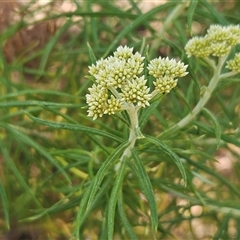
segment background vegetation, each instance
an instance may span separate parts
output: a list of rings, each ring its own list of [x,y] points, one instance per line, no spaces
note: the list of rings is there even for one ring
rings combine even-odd
[[[82,198],[93,178],[111,153],[128,137],[128,128],[115,116],[105,116],[94,121],[87,117],[85,95],[92,82],[85,77],[88,73],[88,66],[92,64],[92,56],[89,52],[89,45],[98,59],[109,55],[120,45],[127,45],[140,52],[149,44],[149,59],[159,56],[179,59],[189,65],[189,75],[180,80],[176,89],[162,99],[144,128],[142,133],[155,137],[182,119],[195,105],[199,98],[201,85],[207,85],[212,73],[208,67],[195,58],[187,58],[183,48],[191,36],[204,35],[211,24],[238,24],[240,20],[240,1],[191,1],[183,4],[179,1],[99,1],[76,1],[26,2],[22,4],[15,2],[0,2],[0,33],[0,169],[0,233],[9,239],[24,237],[28,236],[32,239],[68,239],[80,225],[76,218]],[[240,239],[240,233],[240,133],[239,129],[240,107],[239,77],[220,82],[206,107],[212,115],[202,111],[192,123],[182,130],[161,139],[182,161],[188,178],[187,187],[184,186],[181,174],[171,158],[160,149],[154,146],[144,147],[144,139],[137,142],[136,150],[153,187],[157,210],[157,239]],[[123,190],[115,214],[114,239],[132,239],[136,235],[137,239],[152,239],[151,216],[152,202],[142,189],[141,181],[137,173],[140,168],[134,161],[128,161],[128,173],[123,180]],[[116,175],[113,170],[106,175],[90,209],[81,226],[80,235],[82,239],[106,239],[108,231],[106,221],[109,201]]]

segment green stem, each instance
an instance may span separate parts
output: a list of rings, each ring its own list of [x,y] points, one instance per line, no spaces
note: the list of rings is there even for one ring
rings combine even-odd
[[[232,72],[228,72],[220,75],[221,80],[222,79],[231,77],[236,75],[237,73],[238,75],[238,72],[234,72],[230,71]]]
[[[123,159],[128,158],[131,156],[131,149],[133,149],[135,145],[137,139],[144,138],[140,130],[138,121],[138,110],[139,108],[134,106],[133,104],[129,104],[127,109],[126,110],[129,116],[131,125],[130,127],[130,131],[128,141],[130,143],[126,149],[124,151],[120,159],[120,162],[116,165],[115,169],[116,171],[120,168],[121,162],[122,164]]]
[[[199,101],[192,111],[180,121],[178,123],[166,130],[162,133],[158,135],[158,138],[166,138],[172,134],[176,133],[181,129],[189,124],[202,109],[209,100],[212,94],[220,79],[221,75],[221,70],[224,63],[227,57],[228,56],[224,56],[224,57],[219,58],[218,65],[214,67],[214,74],[209,83],[208,87],[205,89],[203,94],[199,100]]]

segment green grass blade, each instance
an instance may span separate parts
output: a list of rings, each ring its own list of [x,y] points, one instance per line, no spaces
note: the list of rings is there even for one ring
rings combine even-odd
[[[87,134],[94,135],[98,135],[104,137],[106,137],[121,143],[124,141],[123,139],[116,136],[107,132],[103,131],[99,129],[96,129],[80,125],[81,124],[76,124],[57,122],[49,121],[38,118],[33,116],[26,112],[27,116],[34,121],[47,126],[50,127],[58,129],[65,129],[73,131],[78,131],[83,132]]]
[[[89,43],[87,43],[87,45],[90,61],[93,65],[94,64],[96,63],[97,59]]]
[[[123,160],[121,163],[120,169],[118,170],[116,179],[110,196],[109,203],[107,219],[108,233],[108,239],[113,239],[115,214],[116,205],[119,198],[119,195],[122,190],[122,184],[125,172],[126,166],[126,161],[129,159],[123,159]]]
[[[147,123],[149,119],[149,118],[157,107],[159,105],[161,97],[164,97],[162,96],[161,95],[160,99],[157,100],[151,104],[148,108],[144,109],[143,110],[140,116],[139,123],[140,129],[143,129],[144,127]]]
[[[189,158],[185,158],[187,162],[188,162],[192,165],[198,168],[199,169],[200,169],[207,173],[211,176],[215,177],[217,179],[222,183],[220,184],[224,184],[232,191],[234,191],[232,192],[240,197],[240,191],[224,177],[219,174],[208,167],[202,164],[192,160]]]
[[[214,125],[215,131],[216,140],[217,144],[217,149],[220,145],[221,135],[221,129],[220,125],[218,121],[214,115],[214,114],[211,113],[208,109],[204,108],[203,107],[202,112],[205,114],[211,119]]]
[[[188,19],[188,28],[190,32],[191,36],[192,34],[192,24],[193,18],[195,11],[195,9],[198,3],[199,2],[195,0],[191,0],[190,3],[190,4],[187,11],[188,12],[187,17],[188,15],[187,21]]]
[[[208,10],[209,14],[208,16],[213,18],[216,22],[216,19],[219,23],[223,24],[227,24],[228,22],[226,20],[217,10],[213,5],[212,3],[205,0],[202,0],[198,2],[200,3]]]
[[[42,101],[28,100],[30,101],[13,101],[1,102],[0,104],[0,108],[4,108],[21,107],[38,106],[47,107],[45,106],[54,107],[60,107],[58,108],[66,107],[71,108],[69,107],[79,108],[83,107],[83,104],[76,104],[58,103]]]
[[[39,69],[40,73],[39,71],[40,76],[43,73],[45,68],[51,52],[56,44],[61,35],[72,25],[72,21],[70,20],[69,20],[60,28],[59,28],[57,32],[47,44],[44,49],[44,50],[40,64]]]
[[[177,166],[183,178],[185,185],[187,184],[187,178],[185,170],[181,161],[177,155],[166,145],[157,139],[153,137],[149,136],[146,136],[147,140],[148,140],[157,146],[172,159]]]
[[[43,208],[41,204],[37,199],[32,191],[27,184],[23,178],[22,174],[19,172],[17,168],[3,144],[1,140],[0,143],[0,149],[3,155],[5,160],[19,182],[21,186],[25,189],[26,193],[29,194],[38,207]]]
[[[104,58],[114,49],[116,45],[124,36],[130,32],[140,24],[143,22],[147,21],[151,16],[152,18],[155,14],[159,14],[162,11],[170,8],[176,5],[177,4],[173,2],[169,2],[169,3],[164,4],[152,9],[144,14],[140,15],[136,20],[132,21],[132,23],[124,28],[124,30],[117,35],[114,40],[110,45],[106,51],[103,57]]]
[[[226,216],[225,216],[221,223],[221,224],[217,231],[212,239],[215,240],[223,239],[227,239],[225,235],[225,237],[221,235],[223,235],[223,233],[227,233],[228,231],[229,225],[228,227],[229,221],[231,216],[230,213]]]
[[[46,95],[55,95],[64,97],[73,98],[79,98],[76,96],[72,95],[62,92],[51,90],[32,89],[28,89],[28,90],[17,91],[17,92],[6,94],[2,96],[0,96],[0,100],[4,100],[4,99],[17,97],[23,95],[41,94]]]
[[[89,212],[92,207],[94,201],[96,197],[96,195],[104,178],[109,171],[110,167],[112,167],[114,163],[118,158],[118,157],[130,143],[126,142],[122,144],[106,159],[106,160],[98,171],[96,176],[95,177],[91,182],[83,196],[83,198],[80,204],[79,210],[77,214],[76,225],[76,230],[75,235],[76,233],[76,239],[80,239],[79,232],[79,230],[83,222],[83,217],[81,216],[84,216],[85,212]]]
[[[118,206],[118,212],[119,214],[124,227],[126,230],[131,240],[136,240],[138,239],[134,232],[132,227],[127,218],[124,210],[123,201],[123,196],[122,192],[119,193]]]
[[[71,184],[71,180],[70,179],[62,167],[55,159],[55,158],[50,155],[47,150],[46,150],[40,145],[25,134],[23,132],[19,131],[12,126],[3,124],[0,123],[0,127],[1,126],[11,133],[15,138],[24,143],[34,148],[35,149],[50,162],[61,172],[67,181],[67,182]]]
[[[219,92],[222,89],[224,89],[234,84],[237,84],[235,85],[239,84],[240,80],[240,78],[226,78],[228,79],[223,79],[220,81],[219,82],[217,86],[214,90],[213,93]]]
[[[137,165],[137,170],[138,178],[139,178],[142,189],[148,201],[151,213],[151,221],[152,227],[155,233],[157,231],[158,223],[158,218],[157,207],[155,199],[152,185],[148,175],[142,162],[137,154],[134,150],[132,150],[132,154],[135,161],[136,167]]]
[[[236,137],[235,135],[230,136],[232,135],[223,134],[222,132],[221,137],[221,139],[226,142],[231,143],[239,147],[240,147],[240,142]],[[198,127],[204,132],[210,135],[211,137],[211,135],[215,135],[215,131],[214,129],[210,127],[205,125],[205,124],[195,121],[194,120],[194,125],[196,125]]]
[[[90,194],[87,206],[88,209],[96,193],[97,192],[104,177],[108,172],[109,170],[118,159],[119,156],[125,149],[129,144],[129,142],[126,142],[122,144],[117,148],[115,150],[109,157],[102,165],[97,174],[95,177],[93,187]]]
[[[4,191],[4,187],[0,178],[0,195],[2,202],[2,206],[5,217],[5,222],[7,230],[11,229],[10,228],[10,224],[9,211],[8,201],[5,190]],[[1,147],[1,146],[0,144],[0,149]],[[1,141],[0,143],[1,144]]]

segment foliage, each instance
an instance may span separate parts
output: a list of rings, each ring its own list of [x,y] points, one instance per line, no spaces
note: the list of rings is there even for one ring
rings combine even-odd
[[[195,57],[187,42],[195,36],[204,37],[211,25],[229,26],[239,24],[239,2],[221,3],[202,1],[170,1],[148,8],[147,1],[128,1],[119,1],[73,1],[68,3],[71,8],[66,10],[67,4],[56,1],[42,4],[32,1],[22,5],[15,3],[1,3],[4,14],[1,21],[0,86],[0,180],[0,231],[10,237],[11,229],[26,231],[26,225],[39,230],[45,239],[71,238],[77,239],[238,239],[240,234],[239,179],[240,164],[239,159],[240,136],[239,127],[239,73],[232,74],[230,70],[237,71],[239,46],[234,47],[224,60],[216,54],[209,59],[199,51],[200,56]],[[134,146],[128,142],[131,120],[126,111],[112,115],[104,115],[94,120],[88,116],[86,97],[95,80],[87,71],[101,58],[106,59],[120,46],[126,45],[143,54],[145,66],[154,58],[175,59],[186,64],[189,74],[179,79],[176,87],[168,94],[158,94],[148,101],[150,106],[139,109],[139,128],[144,138],[137,138]],[[154,79],[145,67],[143,74],[150,89],[154,89]]]

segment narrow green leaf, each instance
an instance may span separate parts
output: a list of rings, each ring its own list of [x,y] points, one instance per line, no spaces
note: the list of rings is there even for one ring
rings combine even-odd
[[[119,198],[119,195],[122,189],[122,184],[124,176],[126,165],[126,161],[129,160],[124,158],[122,162],[121,163],[120,169],[118,171],[116,179],[110,196],[109,202],[107,219],[108,233],[108,239],[113,239],[114,228],[114,224],[116,205]]]
[[[90,194],[87,206],[88,209],[91,204],[91,203],[93,200],[95,195],[99,188],[104,177],[108,172],[109,170],[118,159],[119,156],[125,149],[129,144],[129,142],[126,142],[122,144],[117,148],[115,150],[109,157],[102,165],[100,169],[98,171],[96,176],[95,177],[93,187]]]
[[[155,109],[156,109],[160,102],[161,97],[163,97],[163,95],[161,95],[160,99],[159,99],[155,101],[147,108],[142,110],[142,112],[139,119],[139,123],[140,129],[143,129],[147,122],[148,122],[149,118],[152,114]]]
[[[63,175],[68,182],[69,183],[71,184],[71,180],[70,179],[60,164],[56,161],[54,157],[53,157],[40,145],[36,142],[32,140],[32,139],[22,132],[17,130],[14,126],[12,126],[5,124],[0,123],[0,125],[8,131],[15,136],[15,138],[31,146],[39,152],[42,156],[46,157],[46,159],[50,161],[53,165],[57,167],[57,168]]]
[[[2,206],[5,217],[5,222],[7,230],[11,229],[10,228],[10,224],[9,211],[8,200],[3,186],[2,183],[1,178],[0,181],[0,195],[2,202]],[[1,141],[0,143],[1,145]]]
[[[223,132],[221,135],[221,139],[226,142],[231,143],[239,147],[240,147],[240,142],[238,139],[237,140],[235,135],[230,136],[232,135],[223,134]],[[195,121],[194,120],[194,125],[198,126],[201,130],[210,135],[215,135],[215,133],[214,129],[210,127],[205,125],[205,124]]]
[[[119,193],[118,206],[118,212],[119,214],[123,224],[131,240],[136,240],[138,239],[134,232],[132,227],[127,218],[125,213],[123,203],[123,198],[121,190]]]
[[[25,190],[27,194],[29,194],[38,207],[42,208],[42,206],[40,202],[37,199],[32,191],[27,184],[23,178],[23,177],[20,172],[19,172],[17,168],[3,144],[1,140],[0,142],[0,149],[8,165],[18,180],[20,184]]]
[[[217,172],[202,164],[192,160],[190,158],[186,158],[186,161],[192,165],[198,168],[199,169],[200,169],[207,173],[211,176],[213,176],[218,179],[221,183],[226,185],[230,190],[234,192],[234,194],[238,195],[240,198],[240,191],[224,177],[217,173]]]
[[[220,144],[221,136],[221,128],[219,123],[215,116],[208,110],[209,109],[204,108],[203,107],[202,112],[205,114],[211,119],[214,125],[215,131],[216,140],[217,144],[217,148],[219,148]]]
[[[199,2],[195,0],[191,0],[190,3],[190,4],[187,11],[188,12],[187,16],[188,24],[188,28],[190,32],[190,35],[192,35],[192,24],[193,16],[195,12],[195,9],[198,3]]]
[[[217,87],[216,86],[213,92],[214,93],[215,93],[221,90],[222,89],[224,89],[234,84],[239,84],[240,80],[240,78],[229,78],[225,79],[221,79],[221,81],[219,81]]]
[[[1,102],[0,104],[0,108],[7,108],[16,107],[20,107],[27,106],[25,107],[34,106],[40,106],[44,107],[48,106],[53,107],[60,107],[58,108],[69,107],[80,108],[84,105],[76,104],[58,103],[42,101],[29,100],[31,101],[13,101]]]
[[[103,57],[106,57],[112,50],[115,46],[124,36],[130,32],[140,24],[143,22],[146,22],[149,18],[155,16],[153,15],[158,14],[162,11],[170,8],[176,5],[177,4],[173,2],[169,2],[169,3],[164,4],[152,9],[144,14],[140,15],[136,20],[132,21],[132,23],[125,27],[124,30],[119,33],[112,42],[106,51]]]
[[[155,233],[157,231],[158,223],[158,218],[157,207],[156,203],[152,186],[151,182],[143,164],[136,152],[133,150],[132,149],[132,154],[136,164],[137,168],[138,172],[137,170],[138,178],[139,178],[142,189],[148,201],[151,213],[151,217],[150,215],[152,227]]]
[[[191,171],[192,175],[193,175],[199,179],[203,182],[209,185],[213,186],[216,184],[214,182],[210,180],[202,174],[200,174],[195,171]]]
[[[109,138],[116,141],[121,143],[124,141],[123,139],[116,136],[107,132],[103,131],[99,129],[92,128],[80,125],[81,124],[76,124],[57,122],[49,121],[38,118],[33,116],[26,112],[27,116],[34,121],[47,126],[50,127],[58,129],[65,129],[73,131],[78,131],[86,133],[92,135],[97,135]]]
[[[198,2],[200,3],[208,10],[209,14],[208,16],[211,16],[216,22],[216,19],[219,23],[224,24],[228,24],[227,20],[224,18],[222,14],[218,11],[217,10],[213,5],[212,3],[207,1],[208,0],[202,0]]]
[[[39,74],[41,75],[41,74],[44,70],[46,66],[47,62],[51,52],[56,44],[61,35],[72,25],[72,21],[69,19],[63,26],[59,28],[57,32],[50,40],[45,47],[44,50],[40,64],[39,68],[40,72]]]
[[[92,180],[86,190],[81,200],[78,212],[76,218],[76,225],[75,230],[73,234],[75,234],[76,238],[76,240],[80,240],[80,229],[83,222],[85,218],[83,217],[85,213],[85,217],[89,211],[86,210],[86,206],[89,196],[90,195],[92,186],[94,182],[94,180]]]
[[[177,155],[166,145],[159,140],[155,138],[150,136],[146,136],[146,140],[147,139],[154,144],[160,148],[165,153],[169,156],[171,157],[171,158],[177,166],[184,180],[186,187],[187,182],[187,178],[185,170],[181,161]]]
[[[76,234],[76,239],[80,239],[79,232],[79,230],[82,224],[84,219],[83,217],[86,212],[88,213],[91,209],[97,193],[99,191],[100,187],[101,184],[105,175],[109,173],[109,169],[118,158],[119,154],[129,145],[129,142],[124,142],[126,143],[121,144],[106,160],[98,171],[96,176],[95,177],[91,182],[83,196],[83,197],[80,204],[79,210],[77,214],[76,225],[76,229],[75,236]]]
[[[17,97],[23,95],[42,94],[45,95],[54,95],[66,97],[71,98],[78,98],[78,96],[71,95],[64,92],[49,90],[33,89],[29,89],[27,90],[17,91],[17,92],[6,94],[2,96],[0,96],[0,100]]]
[[[222,234],[225,232],[228,232],[229,225],[228,224],[231,216],[230,212],[228,215],[224,217],[224,218],[221,222],[221,224],[218,229],[213,238],[212,238],[213,240],[226,239]]]
[[[89,43],[87,41],[87,46],[90,60],[92,64],[95,64],[97,61],[97,59]]]

